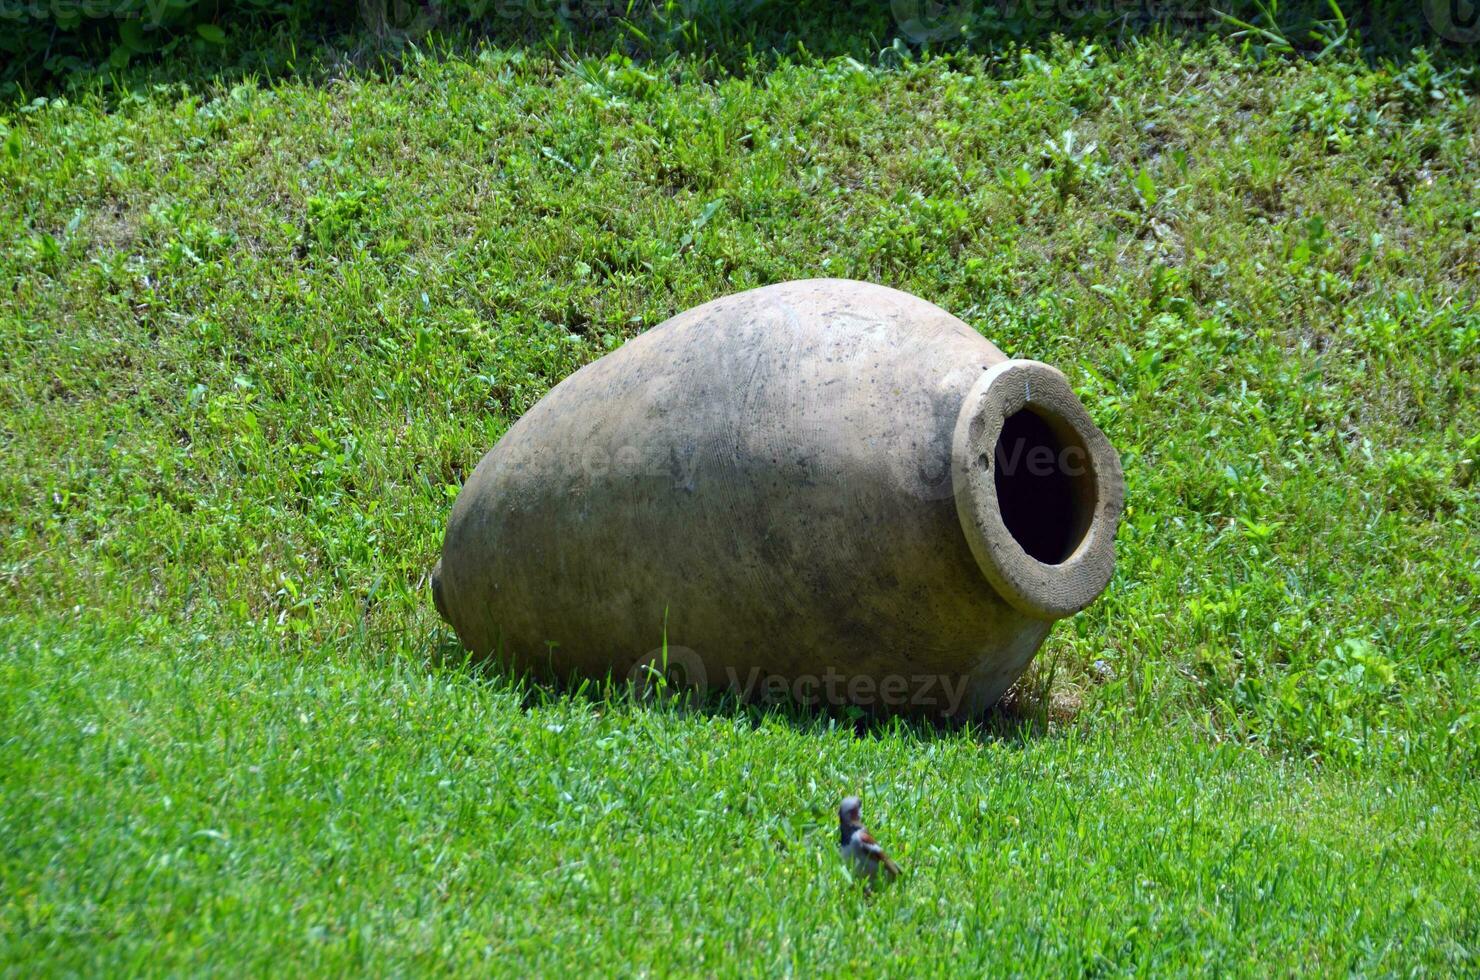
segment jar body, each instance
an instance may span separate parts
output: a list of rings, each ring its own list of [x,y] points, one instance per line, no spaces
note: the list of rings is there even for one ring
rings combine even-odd
[[[993,572],[991,528],[974,528],[967,510],[1007,503],[1008,491],[986,503],[966,500],[973,485],[984,494],[1006,486],[991,468],[1027,467],[1027,458],[979,460],[983,426],[970,431],[993,374],[1017,364],[963,322],[923,300],[880,286],[842,280],[805,280],[730,295],[680,314],[564,379],[516,423],[482,460],[454,503],[435,585],[439,608],[472,652],[555,673],[622,679],[655,658],[679,662],[689,680],[702,686],[916,713],[972,716],[991,704],[1024,669],[1063,609],[1020,600],[1032,590]],[[1053,570],[1092,546],[1107,551],[1119,511],[1119,463],[1096,428],[1092,478],[1054,482],[1065,502],[1060,511],[1038,514],[1047,542],[1029,541],[1034,515],[1017,520],[1026,531],[1001,548],[1037,549],[1024,575]]]

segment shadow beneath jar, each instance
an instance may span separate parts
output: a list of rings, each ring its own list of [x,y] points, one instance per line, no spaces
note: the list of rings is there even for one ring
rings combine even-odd
[[[548,670],[511,665],[494,656],[474,657],[450,631],[441,631],[424,658],[429,669],[457,671],[516,695],[524,712],[546,709],[562,701],[578,701],[607,710],[635,711],[745,721],[754,731],[779,722],[801,733],[822,734],[845,732],[860,740],[905,738],[923,743],[968,738],[980,743],[1025,746],[1062,733],[1078,712],[1078,701],[1054,687],[1055,669],[1034,664],[995,704],[978,717],[967,719],[936,714],[873,710],[852,704],[804,703],[791,698],[770,700],[748,697],[728,689],[700,691],[661,679],[645,686],[615,677],[556,676]]]

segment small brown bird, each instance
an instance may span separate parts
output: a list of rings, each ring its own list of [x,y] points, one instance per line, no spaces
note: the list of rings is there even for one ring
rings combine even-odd
[[[892,879],[902,873],[897,864],[891,860],[873,837],[864,827],[861,821],[861,800],[856,796],[850,796],[843,799],[839,808],[840,836],[840,852],[844,859],[850,863],[855,874],[870,879],[875,877],[881,865]]]

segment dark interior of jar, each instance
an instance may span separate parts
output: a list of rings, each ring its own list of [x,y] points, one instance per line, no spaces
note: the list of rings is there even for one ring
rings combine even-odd
[[[1072,428],[1063,424],[1056,425],[1027,407],[1006,418],[997,443],[993,469],[999,509],[1007,530],[1028,555],[1045,564],[1057,565],[1069,558],[1083,541],[1093,517],[1095,501],[1095,480],[1086,448]]]

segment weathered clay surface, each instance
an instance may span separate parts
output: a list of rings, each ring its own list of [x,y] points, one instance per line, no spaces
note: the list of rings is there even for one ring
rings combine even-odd
[[[845,280],[806,280],[729,295],[676,316],[565,379],[518,421],[483,459],[455,502],[435,583],[437,605],[471,651],[559,674],[626,677],[667,639],[669,658],[709,685],[907,711],[971,716],[990,705],[1025,668],[1055,621],[1091,603],[1109,581],[1123,486],[1118,458],[1055,368],[1008,358],[969,326],[926,301],[885,287]]]

